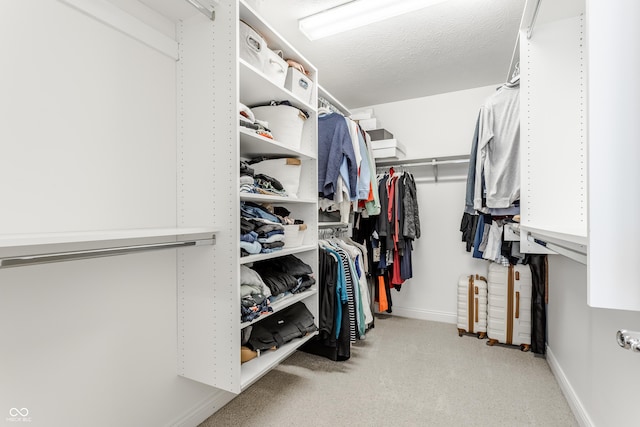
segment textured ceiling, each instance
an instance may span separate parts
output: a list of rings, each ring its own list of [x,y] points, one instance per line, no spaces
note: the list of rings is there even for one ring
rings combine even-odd
[[[525,0],[451,0],[408,14],[312,42],[299,32],[297,19],[345,2],[345,0],[246,0],[250,5],[277,31],[319,69],[320,84],[347,107],[354,108],[501,83],[507,77]]]

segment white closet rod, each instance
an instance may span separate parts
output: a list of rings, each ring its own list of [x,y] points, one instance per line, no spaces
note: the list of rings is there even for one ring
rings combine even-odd
[[[338,108],[331,103],[331,102],[324,98],[320,96],[318,96],[318,106],[320,107],[324,107],[328,109],[333,112],[343,115],[345,114]]]
[[[104,24],[120,32],[141,42],[163,54],[175,60],[179,60],[178,53],[178,45],[176,41],[111,3],[106,1],[92,0],[58,0],[62,3],[74,8]]]
[[[215,20],[215,10],[213,9],[214,5],[213,4],[217,5],[218,3],[217,1],[211,0],[207,2],[208,6],[204,4],[205,2],[198,0],[185,0],[199,11],[204,14],[207,18],[213,21]]]
[[[432,159],[429,161],[424,161],[412,163],[378,163],[377,168],[402,167],[407,167],[430,166],[435,166],[451,164],[461,164],[469,162],[469,157],[465,159],[461,159],[443,160]]]
[[[0,259],[0,268],[6,268],[48,263],[68,261],[102,257],[111,256],[122,255],[139,252],[166,249],[179,248],[192,246],[211,245],[215,244],[215,236],[210,239],[198,240],[179,242],[172,242],[131,246],[127,246],[111,248],[76,251],[20,256]]]
[[[405,168],[424,166],[429,166],[433,167],[434,177],[434,181],[438,183],[438,167],[442,165],[464,164],[469,162],[469,155],[465,156],[455,156],[438,159],[439,158],[423,159],[416,159],[402,163],[380,162],[376,164],[376,169],[385,169],[390,167],[399,168]],[[416,179],[416,182],[427,182],[423,177],[421,180]]]
[[[529,39],[532,37],[533,31],[540,7],[541,3],[542,0],[536,0],[536,3],[534,11],[533,16],[527,30],[527,39]]]

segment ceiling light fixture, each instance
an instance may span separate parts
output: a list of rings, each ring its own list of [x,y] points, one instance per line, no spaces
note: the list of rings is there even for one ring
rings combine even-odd
[[[315,40],[344,32],[421,9],[447,0],[355,0],[344,4],[318,13],[299,20],[299,29],[310,40]]]

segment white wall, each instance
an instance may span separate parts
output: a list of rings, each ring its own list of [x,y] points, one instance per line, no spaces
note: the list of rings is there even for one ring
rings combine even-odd
[[[637,380],[640,376],[640,355],[619,347],[616,341],[616,333],[619,329],[640,330],[640,312],[591,308],[587,304],[587,272],[585,266],[562,256],[552,255],[549,259],[548,351],[548,360],[578,418],[582,425],[604,426],[634,426],[639,424],[635,415],[638,398]]]
[[[388,130],[407,148],[406,158],[434,157],[469,154],[476,120],[479,109],[485,99],[493,93],[500,84],[499,82],[494,85],[426,97],[370,106],[365,108],[373,108],[374,115],[378,120],[379,126]]]
[[[393,314],[424,319],[455,323],[457,316],[456,286],[460,276],[475,273],[486,275],[488,262],[474,259],[466,252],[459,228],[464,208],[467,165],[459,166],[441,166],[439,170],[440,182],[418,182],[417,187],[422,233],[422,237],[416,241],[412,258],[414,278],[405,282],[400,292],[392,291]],[[407,147],[407,158],[431,157],[469,154],[478,112],[485,99],[493,93],[497,85],[414,99],[371,106],[379,123]],[[430,177],[430,167],[410,170],[418,177]]]
[[[4,185],[0,215],[0,233],[87,230],[176,226],[176,62],[168,57],[57,0],[31,2],[0,2],[0,34],[7,42],[0,61],[3,71],[0,111],[2,115],[0,177]],[[0,270],[0,425],[25,425],[11,408],[26,409],[30,426],[135,426],[196,425],[231,395],[177,375],[177,265],[175,249],[131,255]],[[149,14],[140,18],[163,28],[176,28],[159,15]]]

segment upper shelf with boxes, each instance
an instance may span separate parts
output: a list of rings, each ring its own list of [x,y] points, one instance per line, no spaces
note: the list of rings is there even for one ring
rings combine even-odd
[[[283,101],[287,100],[297,107],[311,111],[315,111],[315,102],[317,90],[314,83],[317,79],[315,70],[300,54],[287,44],[281,42],[282,38],[273,30],[262,22],[248,7],[241,3],[240,8],[239,48],[241,80],[243,84],[240,97],[250,104],[263,102],[265,94],[269,100]]]
[[[406,147],[398,141],[391,132],[381,127],[379,122],[373,115],[373,109],[367,109],[351,115],[351,119],[357,120],[362,129],[366,131],[371,138],[373,153],[375,159],[404,159],[406,156]]]

